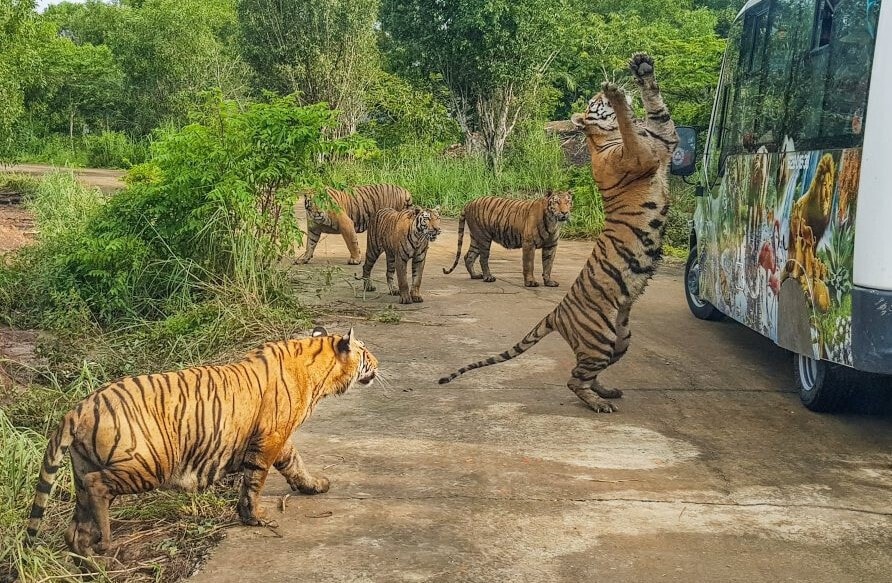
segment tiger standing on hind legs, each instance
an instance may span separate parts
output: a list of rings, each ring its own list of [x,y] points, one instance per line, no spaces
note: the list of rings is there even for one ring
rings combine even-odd
[[[553,331],[557,331],[574,351],[577,362],[566,385],[594,411],[608,413],[616,410],[615,405],[606,400],[621,397],[621,390],[602,387],[597,378],[601,371],[617,361],[627,352],[631,336],[629,318],[631,306],[643,292],[661,256],[661,246],[668,208],[668,168],[678,140],[674,124],[664,103],[654,76],[653,60],[647,54],[637,53],[628,64],[640,89],[646,115],[643,121],[636,120],[624,93],[616,84],[605,82],[600,93],[591,99],[584,114],[575,114],[572,121],[585,134],[594,177],[604,201],[605,224],[583,269],[562,301],[515,346],[499,355],[466,366],[439,380],[440,384],[448,383],[468,371],[509,360],[525,352]]]

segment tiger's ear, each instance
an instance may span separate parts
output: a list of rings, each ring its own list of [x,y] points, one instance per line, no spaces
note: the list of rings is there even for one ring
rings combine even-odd
[[[585,124],[584,120],[585,118],[584,114],[580,113],[574,113],[571,117],[571,121],[576,128],[576,129],[581,130],[585,129]]]
[[[416,216],[420,214],[421,213],[423,209],[422,208],[418,206],[414,206],[413,209],[414,213]]]
[[[327,336],[328,334],[327,330],[323,327],[319,326],[313,328],[311,335],[313,337]]]
[[[346,354],[350,352],[354,333],[352,326],[349,331],[337,344],[337,348],[339,352]]]
[[[544,191],[543,197],[545,198],[549,198],[553,196],[555,194],[553,190],[552,189],[548,189]]]

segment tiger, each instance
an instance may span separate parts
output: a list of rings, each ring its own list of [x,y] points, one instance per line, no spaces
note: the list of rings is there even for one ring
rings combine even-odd
[[[83,556],[110,549],[109,505],[119,495],[141,493],[160,488],[193,491],[205,488],[230,473],[244,473],[236,511],[244,525],[265,525],[259,497],[271,466],[284,476],[292,489],[307,494],[325,493],[329,488],[329,478],[311,475],[290,438],[293,431],[308,418],[322,397],[342,394],[354,385],[370,386],[378,373],[378,361],[351,330],[345,335],[329,335],[325,329],[317,326],[310,337],[267,343],[236,363],[219,366],[200,366],[178,371],[129,377],[107,384],[82,400],[64,416],[46,449],[27,526],[28,542],[34,542],[57,471],[67,451],[71,455],[77,504],[64,540],[72,551]]]
[[[327,187],[326,192],[337,205],[339,210],[326,211],[318,207],[309,194],[305,196],[305,203],[307,227],[307,243],[305,253],[294,262],[304,265],[311,260],[322,233],[342,235],[350,253],[349,265],[359,265],[361,258],[361,254],[357,234],[366,231],[369,223],[376,212],[384,207],[402,210],[412,206],[412,194],[404,188],[390,184],[375,184],[355,187],[347,192]]]
[[[627,351],[631,337],[629,318],[631,306],[644,290],[661,256],[661,244],[669,207],[667,171],[678,140],[674,124],[664,103],[654,76],[653,60],[646,54],[636,53],[628,64],[639,87],[646,114],[645,121],[636,120],[623,91],[615,83],[605,82],[600,93],[591,99],[584,114],[573,115],[573,122],[584,133],[591,158],[592,172],[604,202],[605,224],[583,269],[564,298],[515,346],[499,355],[466,366],[439,380],[440,384],[448,383],[468,371],[512,359],[525,352],[553,331],[557,331],[574,351],[577,362],[566,385],[593,411],[608,413],[618,410],[614,404],[606,400],[621,397],[622,390],[604,388],[596,379],[601,371],[621,358]]]
[[[377,260],[382,252],[386,254],[386,277],[390,295],[400,295],[400,304],[419,303],[423,302],[420,292],[423,272],[429,243],[435,241],[441,232],[441,221],[439,207],[428,209],[414,207],[406,210],[380,209],[369,225],[366,254],[362,272],[365,291],[374,291],[375,287],[371,282],[371,273]],[[408,265],[411,261],[412,269],[412,284],[410,289],[407,276]],[[398,285],[394,286],[394,272],[396,272]]]
[[[482,197],[469,202],[464,208],[460,216],[458,230],[458,244],[454,263],[449,269],[443,268],[443,274],[450,274],[458,264],[462,247],[465,223],[470,230],[471,244],[464,261],[471,279],[482,279],[486,282],[493,282],[497,279],[490,273],[489,262],[491,242],[495,241],[507,249],[523,248],[522,262],[525,287],[535,287],[539,285],[534,276],[534,257],[536,249],[542,249],[543,278],[545,286],[556,287],[560,284],[550,277],[558,242],[561,225],[569,220],[573,204],[571,192],[557,192],[549,190],[544,196],[534,200],[509,199],[497,197]],[[478,256],[483,273],[476,273],[475,266]]]

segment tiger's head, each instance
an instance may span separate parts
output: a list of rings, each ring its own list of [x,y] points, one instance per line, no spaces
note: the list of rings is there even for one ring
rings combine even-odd
[[[571,191],[553,191],[549,190],[544,194],[547,201],[547,211],[550,216],[559,222],[565,222],[569,220],[573,204],[572,195]]]
[[[355,336],[353,328],[344,336],[334,335],[330,337],[324,327],[316,327],[311,334],[315,338],[324,336],[330,338],[336,361],[341,368],[341,374],[336,377],[330,387],[326,387],[327,392],[341,394],[356,384],[368,387],[378,375],[378,362],[376,358],[366,347],[362,341],[358,340]]]
[[[604,92],[600,92],[589,100],[584,114],[577,113],[572,115],[571,120],[576,128],[589,136],[610,134],[618,130],[618,126],[615,112]],[[626,94],[626,100],[631,106],[631,97]]]
[[[305,200],[304,204],[307,216],[312,220],[317,223],[323,224],[327,223],[328,218],[327,213],[320,209],[318,205],[313,200],[311,193],[305,193]]]
[[[423,237],[428,239],[431,243],[441,234],[441,220],[439,207],[429,209],[418,207],[414,207],[415,214],[414,227],[415,231]]]

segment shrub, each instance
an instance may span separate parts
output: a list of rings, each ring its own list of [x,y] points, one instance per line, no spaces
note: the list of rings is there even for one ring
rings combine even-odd
[[[101,134],[86,134],[83,139],[87,163],[90,167],[103,168],[127,168],[144,161],[147,155],[146,149],[142,144],[132,142],[125,133],[104,130]]]

